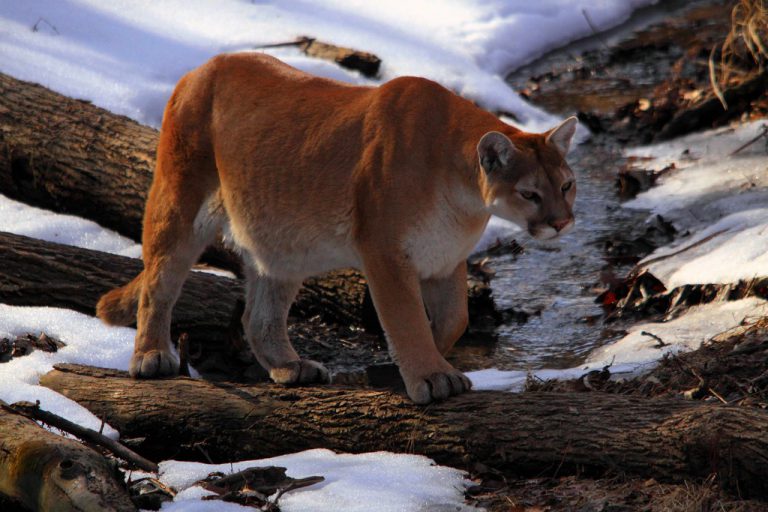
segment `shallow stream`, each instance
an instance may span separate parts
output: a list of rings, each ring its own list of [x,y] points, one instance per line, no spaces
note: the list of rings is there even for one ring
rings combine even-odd
[[[462,342],[450,359],[463,369],[487,368],[514,369],[561,368],[578,366],[592,350],[622,336],[624,326],[604,324],[600,305],[595,302],[602,278],[612,275],[625,276],[630,266],[612,266],[605,258],[604,246],[608,241],[633,239],[643,232],[647,213],[621,208],[616,184],[617,172],[623,164],[622,143],[608,136],[599,136],[571,151],[568,160],[577,177],[576,229],[555,242],[538,242],[523,234],[517,241],[524,247],[523,253],[491,256],[487,265],[496,272],[491,284],[497,306],[530,314],[525,322],[508,321],[497,329],[495,343]],[[508,81],[515,90],[525,90],[530,84],[530,77],[545,76],[538,84],[546,91],[536,96],[537,103],[564,116],[579,110],[607,114],[632,101],[642,98],[670,73],[671,64],[680,57],[679,47],[668,43],[672,38],[686,38],[685,30],[655,24],[673,14],[691,33],[716,5],[708,0],[693,2],[669,1],[639,10],[624,24],[608,32],[582,40],[552,52],[509,75]],[[619,47],[622,59],[604,49]],[[552,72],[556,80],[547,79]]]
[[[613,267],[604,259],[604,242],[637,230],[648,215],[620,207],[615,184],[617,170],[622,160],[616,145],[607,140],[585,144],[574,149],[568,159],[577,177],[578,188],[575,206],[576,228],[559,240],[542,242],[523,235],[517,240],[523,247],[523,253],[489,256],[488,266],[496,272],[491,284],[497,307],[528,313],[528,319],[522,323],[508,322],[496,329],[496,343],[461,343],[452,358],[463,369],[493,367],[504,369],[564,368],[580,364],[591,350],[617,337],[622,333],[603,326],[601,307],[595,301],[602,274],[609,271],[622,276],[629,267]]]

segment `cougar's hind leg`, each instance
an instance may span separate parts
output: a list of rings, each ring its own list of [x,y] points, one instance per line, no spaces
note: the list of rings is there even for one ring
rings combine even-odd
[[[214,239],[223,221],[223,215],[217,205],[218,178],[211,158],[192,153],[186,148],[173,147],[173,143],[181,144],[171,129],[171,134],[161,133],[157,167],[147,203],[144,220],[143,245],[144,268],[138,302],[137,331],[133,356],[128,370],[132,376],[148,378],[177,374],[179,361],[171,342],[170,334],[172,310],[187,274],[206,246]]]
[[[324,383],[329,381],[329,374],[323,365],[314,361],[301,359],[290,342],[287,329],[287,321],[289,309],[301,284],[300,281],[281,280],[260,274],[249,261],[245,264],[247,281],[246,292],[246,305],[243,317],[244,332],[258,361],[269,373],[272,380],[280,384]]]

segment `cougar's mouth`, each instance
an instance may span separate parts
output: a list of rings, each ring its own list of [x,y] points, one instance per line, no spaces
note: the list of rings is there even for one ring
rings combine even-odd
[[[551,226],[546,224],[542,224],[529,226],[529,234],[538,240],[549,240],[554,239],[567,233],[573,229],[575,222],[572,220],[567,224],[562,229],[558,230]]]

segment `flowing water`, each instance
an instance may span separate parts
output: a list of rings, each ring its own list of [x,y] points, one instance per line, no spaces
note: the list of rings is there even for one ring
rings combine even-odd
[[[616,189],[617,172],[623,163],[620,142],[607,136],[601,136],[573,149],[568,158],[577,178],[578,189],[575,207],[576,229],[555,242],[539,242],[525,236],[517,240],[524,248],[523,254],[492,256],[488,264],[496,273],[491,285],[497,307],[528,313],[527,321],[520,323],[509,321],[495,331],[495,342],[462,341],[451,358],[462,369],[494,367],[504,369],[565,368],[581,364],[590,351],[621,336],[621,326],[604,324],[601,306],[595,302],[602,277],[608,275],[625,276],[630,267],[615,267],[607,262],[603,248],[607,241],[633,239],[643,232],[647,214],[622,208]],[[511,74],[507,80],[515,90],[525,90],[530,84],[530,78],[555,73],[558,80],[537,82],[547,91],[537,96],[538,104],[564,115],[580,110],[607,114],[629,102],[644,97],[662,80],[669,75],[672,64],[681,56],[679,47],[668,43],[673,39],[688,36],[673,26],[655,24],[674,12],[677,19],[693,18],[686,28],[695,32],[695,23],[705,22],[711,9],[717,9],[717,2],[706,0],[687,2],[673,0],[642,9],[622,26],[555,51]],[[618,45],[621,53],[604,51]],[[585,66],[583,56],[589,51],[589,65]]]
[[[629,267],[614,267],[605,260],[603,248],[605,242],[638,230],[647,215],[620,207],[615,185],[616,173],[622,159],[614,144],[602,142],[575,147],[568,159],[577,178],[577,199],[575,204],[576,228],[556,241],[536,241],[525,235],[517,240],[523,247],[523,253],[491,256],[488,265],[496,272],[491,284],[497,307],[526,313],[529,317],[523,323],[509,322],[497,328],[495,343],[462,343],[451,359],[464,369],[494,367],[503,369],[558,368],[578,365],[592,349],[616,338],[621,333],[603,325],[601,307],[595,301],[602,274],[608,272],[623,275]]]

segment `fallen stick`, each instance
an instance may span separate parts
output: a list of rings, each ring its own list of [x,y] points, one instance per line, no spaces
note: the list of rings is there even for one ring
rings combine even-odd
[[[132,464],[137,468],[148,472],[155,473],[159,471],[157,464],[144,458],[118,442],[105,436],[97,431],[81,426],[51,412],[41,409],[38,404],[34,404],[30,402],[17,402],[9,406],[13,410],[31,419],[36,420],[69,433],[82,440],[106,449],[116,456]]]
[[[124,438],[144,438],[135,450],[155,456],[200,459],[200,447],[216,462],[267,457],[319,447],[345,452],[388,451],[423,454],[442,464],[468,469],[477,462],[509,474],[520,475],[625,473],[668,481],[703,478],[715,473],[723,485],[749,496],[768,496],[768,439],[766,411],[679,400],[662,400],[598,393],[536,393],[472,392],[426,408],[413,405],[407,398],[391,392],[327,387],[287,388],[271,385],[235,385],[183,378],[153,381],[131,380],[125,372],[73,365],[58,365],[41,379],[41,384],[78,402],[119,430]]]

